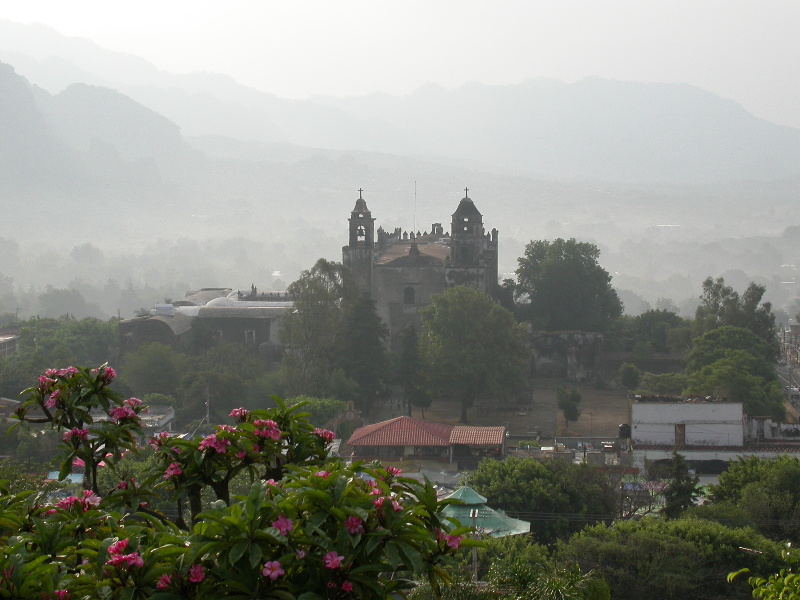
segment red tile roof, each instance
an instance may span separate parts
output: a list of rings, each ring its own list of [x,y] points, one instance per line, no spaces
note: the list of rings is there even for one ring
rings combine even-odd
[[[406,416],[402,416],[385,421],[361,427],[354,431],[347,443],[353,446],[448,446],[452,425],[419,421]]]
[[[502,426],[491,427],[469,426],[454,426],[450,434],[449,441],[450,444],[468,445],[485,445],[490,446],[502,445],[505,438],[506,428]]]
[[[485,446],[496,446],[504,443],[506,428],[502,426],[495,427],[459,426],[421,421],[406,416],[402,416],[385,421],[361,427],[355,430],[347,443],[353,446],[448,446],[453,444]]]

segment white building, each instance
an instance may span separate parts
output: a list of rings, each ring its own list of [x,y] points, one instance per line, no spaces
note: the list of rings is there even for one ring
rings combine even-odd
[[[673,451],[677,451],[690,461],[720,461],[729,462],[740,457],[755,456],[762,458],[772,458],[789,453],[800,454],[800,426],[796,425],[775,423],[764,417],[751,418],[744,414],[742,403],[689,400],[635,398],[630,405],[631,443],[634,466],[641,468],[649,461],[670,459]]]
[[[742,403],[725,402],[636,400],[631,404],[631,440],[634,445],[669,446],[676,448],[691,446],[716,447],[740,447],[744,445],[745,435],[745,420]]]

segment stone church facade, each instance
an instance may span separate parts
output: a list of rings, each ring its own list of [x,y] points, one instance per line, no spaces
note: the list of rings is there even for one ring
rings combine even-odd
[[[450,287],[461,285],[477,288],[493,296],[498,287],[498,231],[494,228],[489,234],[484,230],[483,217],[466,191],[452,216],[450,232],[445,232],[441,223],[433,223],[429,232],[409,232],[396,228],[391,233],[380,227],[375,233],[374,224],[375,220],[360,192],[349,219],[349,242],[343,249],[343,262],[351,271],[359,289],[373,298],[378,313],[389,329],[391,347],[396,347],[399,335],[408,325],[419,326],[421,310],[430,304],[432,297]]]

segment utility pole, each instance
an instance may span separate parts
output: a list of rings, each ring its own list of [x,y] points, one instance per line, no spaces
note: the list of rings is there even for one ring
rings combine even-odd
[[[478,569],[477,548],[473,546],[472,551],[473,581],[478,582]],[[478,534],[477,533],[477,525],[478,509],[474,508],[476,509],[471,509],[469,515],[472,521],[472,526],[474,531],[474,535]]]

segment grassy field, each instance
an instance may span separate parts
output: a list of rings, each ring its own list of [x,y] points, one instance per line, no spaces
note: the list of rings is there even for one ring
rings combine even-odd
[[[480,425],[504,425],[515,435],[534,435],[538,432],[544,437],[560,435],[607,437],[616,437],[618,424],[628,422],[628,402],[625,390],[599,390],[587,385],[576,385],[583,397],[579,407],[581,413],[577,422],[570,423],[568,429],[556,402],[556,388],[561,385],[572,385],[559,380],[545,380],[539,379],[534,382],[532,396],[527,403],[512,405],[482,400],[469,410],[469,424]],[[424,419],[437,422],[457,423],[460,415],[460,405],[453,401],[441,401],[424,410]],[[404,414],[399,406],[387,406],[376,421]],[[414,408],[412,417],[423,419],[423,411]]]

